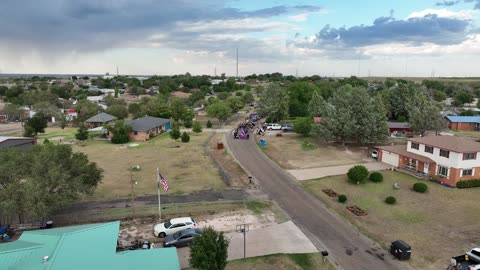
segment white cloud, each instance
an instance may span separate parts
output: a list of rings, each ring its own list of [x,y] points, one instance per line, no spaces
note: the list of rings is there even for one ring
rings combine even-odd
[[[477,11],[473,10],[467,10],[453,11],[446,9],[425,9],[425,10],[413,12],[405,19],[418,18],[422,18],[427,15],[437,15],[438,17],[454,19],[467,20],[471,20]]]
[[[256,32],[279,31],[285,31],[300,30],[300,27],[288,23],[275,21],[271,21],[263,19],[251,18],[247,18],[243,19],[204,21],[200,21],[191,23],[185,22],[177,23],[177,27],[183,31],[190,32],[207,32],[211,33],[220,32],[237,33]]]
[[[395,43],[368,46],[361,48],[363,54],[371,57],[386,56],[415,55],[421,56],[422,55],[452,55],[456,54],[461,55],[471,55],[480,54],[480,34],[476,34],[472,35],[469,35],[467,40],[459,44],[451,45],[438,45],[430,43],[425,43],[421,45],[417,46],[409,44]]]
[[[303,22],[307,20],[308,14],[306,13],[302,13],[304,14],[300,14],[287,17],[292,21],[297,22]]]

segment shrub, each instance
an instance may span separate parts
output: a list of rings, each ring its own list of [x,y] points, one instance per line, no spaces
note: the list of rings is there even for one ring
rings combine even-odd
[[[349,169],[348,174],[347,172],[348,180],[354,183],[359,183],[363,181],[368,175],[368,170],[365,166],[359,165],[358,165]]]
[[[341,203],[345,203],[347,200],[347,199],[346,195],[341,195],[338,197],[338,201]]]
[[[206,124],[207,129],[208,128],[212,128],[213,125],[212,124],[210,120],[208,120]]]
[[[370,174],[369,179],[369,180],[373,182],[378,183],[383,181],[383,175],[379,172],[374,172]]]
[[[396,198],[394,196],[390,196],[386,198],[385,201],[386,203],[392,205],[396,203]]]
[[[181,136],[181,141],[185,143],[189,142],[190,141],[190,137],[187,132],[183,132],[183,134]]]
[[[461,181],[457,182],[456,187],[459,188],[467,188],[480,187],[480,180],[479,179],[475,180]]]
[[[192,131],[196,133],[200,133],[202,132],[202,128],[203,128],[200,122],[198,121],[194,121],[193,124]]]
[[[187,128],[192,128],[192,119],[187,119],[183,121],[184,127]]]
[[[425,193],[428,189],[428,187],[425,183],[419,182],[418,182],[413,185],[413,189],[417,192],[421,193]]]

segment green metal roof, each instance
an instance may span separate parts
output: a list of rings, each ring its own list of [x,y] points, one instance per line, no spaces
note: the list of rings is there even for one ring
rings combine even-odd
[[[151,269],[180,270],[176,248],[163,248],[147,250],[138,250],[116,253],[116,244],[120,225],[118,221],[109,223],[84,225],[78,226],[24,232],[18,241],[0,245],[0,268],[11,270],[21,269],[44,270],[80,270],[111,269],[120,270],[139,269],[143,267]],[[48,259],[45,263],[43,259],[47,255]]]

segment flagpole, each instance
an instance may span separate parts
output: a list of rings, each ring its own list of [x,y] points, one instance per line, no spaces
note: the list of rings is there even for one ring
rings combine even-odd
[[[157,186],[158,202],[159,219],[160,221],[161,219],[161,202],[160,197],[161,199],[160,194],[160,177],[159,170],[157,167],[157,181],[158,179]]]

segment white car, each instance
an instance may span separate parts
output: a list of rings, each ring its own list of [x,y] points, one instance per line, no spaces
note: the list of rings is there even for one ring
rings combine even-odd
[[[282,128],[283,127],[279,124],[275,123],[269,123],[271,124],[267,124],[267,130],[281,130]]]
[[[178,231],[180,231],[189,228],[195,228],[197,225],[193,218],[189,217],[183,217],[179,218],[174,218],[164,223],[161,223],[154,226],[154,235],[162,238],[168,235],[171,235]]]

